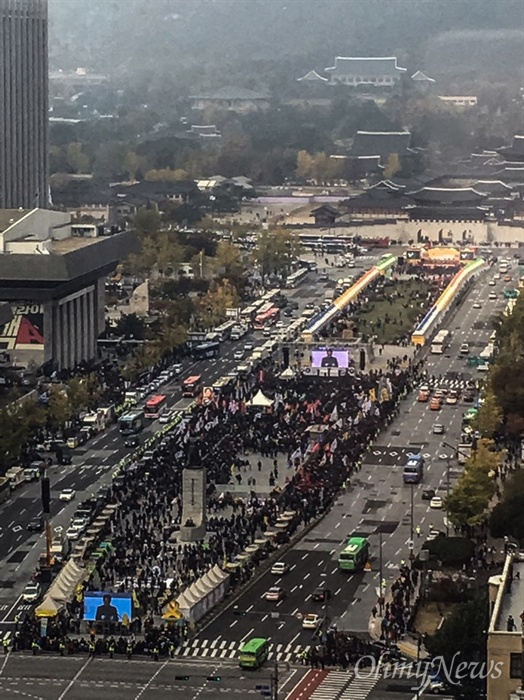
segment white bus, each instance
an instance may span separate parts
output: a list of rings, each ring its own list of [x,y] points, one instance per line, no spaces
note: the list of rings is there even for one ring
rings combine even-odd
[[[431,343],[431,354],[443,354],[446,349],[449,345],[451,341],[451,334],[449,330],[440,330],[433,339]]]
[[[302,282],[308,274],[309,270],[308,268],[302,267],[295,272],[288,276],[286,282],[286,287],[291,289],[294,288]]]
[[[237,320],[230,320],[213,329],[212,333],[219,337],[220,342],[222,342],[230,339],[233,330],[237,324]]]

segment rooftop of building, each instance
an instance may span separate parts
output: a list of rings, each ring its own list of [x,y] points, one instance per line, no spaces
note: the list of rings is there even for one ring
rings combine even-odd
[[[4,231],[14,224],[21,220],[25,216],[30,213],[30,210],[25,209],[0,209],[0,233]]]
[[[363,131],[358,130],[354,137],[351,149],[351,155],[356,156],[365,156],[378,155],[382,157],[386,157],[395,152],[399,156],[407,154],[409,148],[411,137],[410,132],[406,131],[399,132]]]
[[[509,555],[506,559],[502,574],[491,578],[489,582],[499,586],[490,622],[490,632],[508,632],[508,617],[512,617],[516,626],[515,632],[521,633],[521,616],[524,612],[524,552],[517,552],[514,556]]]
[[[337,56],[335,59],[335,66],[325,68],[326,72],[334,72],[349,73],[358,72],[358,75],[362,77],[386,73],[391,73],[406,72],[407,69],[397,66],[397,57],[349,57]]]

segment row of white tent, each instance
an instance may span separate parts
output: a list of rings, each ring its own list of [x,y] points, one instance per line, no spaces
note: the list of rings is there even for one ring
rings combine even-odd
[[[88,570],[83,566],[78,563],[75,559],[71,558],[66,563],[48,590],[41,604],[36,608],[35,613],[37,617],[53,617],[57,615],[73,597],[78,586],[88,578],[89,574]]]
[[[176,601],[177,607],[187,622],[198,622],[201,618],[224,598],[228,589],[230,576],[222,570],[218,564],[217,564],[204,575],[194,582],[179,595]],[[165,613],[164,617],[169,617],[169,613]]]

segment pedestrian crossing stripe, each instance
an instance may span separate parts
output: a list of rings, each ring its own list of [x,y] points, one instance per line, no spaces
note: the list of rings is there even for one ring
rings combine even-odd
[[[347,687],[353,675],[348,672],[330,671],[310,696],[310,700],[332,700],[339,697],[340,693]]]
[[[237,658],[241,647],[243,646],[244,642],[236,641],[201,639],[197,638],[183,644],[184,645],[176,650],[176,655],[186,657],[198,657],[224,659],[230,659]],[[268,659],[287,662],[295,661],[301,654],[308,651],[310,647],[303,645],[290,643],[288,644],[269,644],[269,650]]]
[[[370,675],[363,677],[355,676],[347,687],[339,697],[338,700],[366,700],[366,699],[372,691],[378,682],[379,678],[375,675]]]
[[[433,380],[429,379],[421,381],[421,385],[425,385],[432,389],[444,388],[455,389],[457,390],[460,389],[472,388],[472,385],[465,379],[449,379]]]

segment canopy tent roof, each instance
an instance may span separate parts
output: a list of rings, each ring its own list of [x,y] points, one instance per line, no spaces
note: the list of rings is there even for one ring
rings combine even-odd
[[[294,377],[294,373],[292,369],[288,366],[280,375],[281,380],[282,379],[290,379]]]
[[[57,604],[53,598],[48,594],[47,594],[40,605],[35,609],[35,616],[38,618],[55,617],[58,613],[64,606],[63,604]]]
[[[246,402],[246,406],[259,407],[269,407],[273,405],[274,401],[265,396],[260,389],[255,396],[250,400]]]

